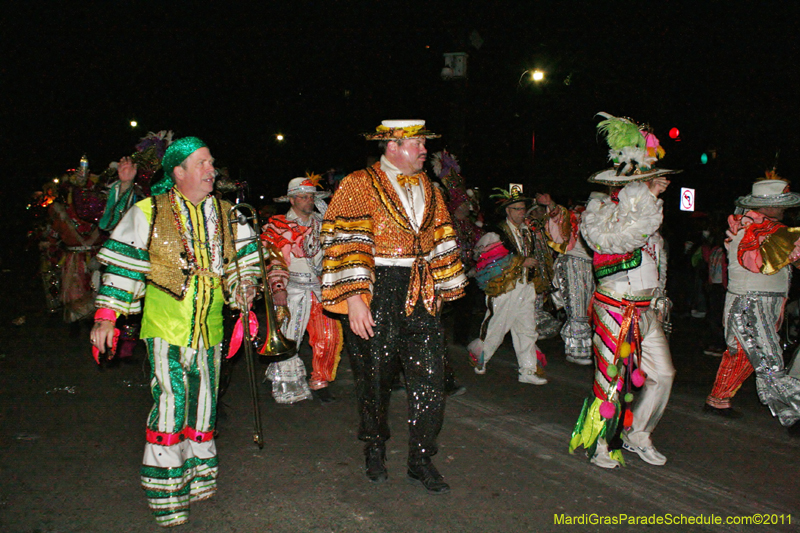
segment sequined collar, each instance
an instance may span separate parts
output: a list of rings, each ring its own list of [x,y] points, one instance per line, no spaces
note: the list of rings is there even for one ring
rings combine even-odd
[[[387,176],[380,168],[380,161],[374,165],[366,169],[368,173],[372,178],[373,186],[381,202],[386,208],[393,220],[406,231],[414,233],[415,232],[410,220],[394,187]],[[426,200],[422,223],[419,230],[420,232],[425,228],[432,223],[434,215],[435,198],[432,184],[428,178],[420,181]]]

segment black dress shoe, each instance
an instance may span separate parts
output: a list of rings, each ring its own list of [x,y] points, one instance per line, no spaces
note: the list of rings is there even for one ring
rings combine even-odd
[[[368,446],[365,448],[366,462],[366,474],[369,480],[375,483],[382,483],[388,480],[388,472],[385,465],[386,456],[385,455],[385,447],[381,446]]]
[[[431,494],[437,495],[440,494],[445,494],[450,492],[450,486],[444,481],[442,476],[431,462],[418,465],[408,465],[407,473],[409,481],[415,484],[419,483]]]
[[[731,419],[737,419],[742,418],[743,414],[739,412],[730,407],[726,408],[716,408],[706,403],[703,407],[703,412],[715,415],[721,417]]]
[[[337,399],[330,391],[328,387],[323,388],[319,389],[313,391],[314,394],[321,403],[326,404],[331,403],[336,401]]]

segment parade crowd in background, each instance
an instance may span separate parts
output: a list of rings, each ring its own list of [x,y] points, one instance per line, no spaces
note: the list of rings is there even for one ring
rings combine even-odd
[[[800,380],[783,349],[789,341],[781,324],[798,320],[797,302],[789,302],[792,266],[800,266],[800,228],[781,224],[786,209],[800,206],[800,197],[773,168],[741,195],[724,219],[699,213],[692,219],[693,233],[681,243],[665,239],[662,195],[680,171],[659,167],[664,151],[650,126],[600,112],[599,133],[607,143],[610,165],[588,178],[598,189],[586,198],[556,198],[521,179],[506,180],[487,192],[469,186],[456,156],[443,149],[429,155],[427,141],[438,138],[421,120],[387,120],[364,136],[378,146],[377,160],[339,180],[298,170],[299,177],[286,176],[286,194],[257,209],[262,218],[228,223],[233,206],[247,199],[247,188],[215,167],[211,148],[195,136],[176,139],[169,130],[149,134],[127,155],[95,175],[86,161],[47,183],[31,200],[38,219],[29,241],[40,249],[40,272],[47,309],[70,325],[71,336],[90,335],[95,362],[108,366],[133,362],[136,343],[145,344],[153,403],[147,422],[141,481],[158,524],[171,527],[188,521],[190,504],[214,495],[218,470],[215,440],[219,398],[225,393],[232,363],[240,358],[243,329],[261,343],[259,326],[274,312],[290,353],[270,361],[262,373],[276,403],[336,402],[335,383],[341,356],[347,352],[353,373],[366,477],[375,484],[387,480],[386,447],[389,439],[388,406],[393,389],[405,388],[409,408],[407,477],[433,495],[451,490],[433,463],[448,398],[466,393],[454,371],[447,344],[459,346],[476,374],[491,380],[493,357],[510,332],[521,384],[547,387],[547,359],[562,355],[542,351],[538,341],[560,335],[567,362],[594,367],[594,377],[567,441],[570,454],[583,447],[590,464],[610,470],[625,465],[624,451],[656,467],[668,461],[652,438],[668,405],[676,370],[670,353],[671,315],[677,312],[709,324],[705,354],[722,358],[703,410],[714,416],[740,418],[731,402],[744,381],[754,372],[759,399],[794,437],[800,434]],[[263,298],[261,287],[275,304],[264,315],[253,303]],[[306,332],[311,351],[310,369],[299,356]]]

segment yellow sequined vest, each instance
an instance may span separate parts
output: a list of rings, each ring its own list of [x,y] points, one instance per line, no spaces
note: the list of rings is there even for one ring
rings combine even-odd
[[[154,285],[179,301],[183,300],[191,277],[195,274],[193,266],[189,264],[176,221],[169,192],[151,198],[153,208],[152,221],[148,243],[151,267],[147,283]],[[236,254],[227,219],[227,213],[232,204],[212,198],[217,221],[222,227],[222,231],[218,233],[222,235],[223,266],[234,260]],[[224,279],[223,272],[218,272],[218,278]]]

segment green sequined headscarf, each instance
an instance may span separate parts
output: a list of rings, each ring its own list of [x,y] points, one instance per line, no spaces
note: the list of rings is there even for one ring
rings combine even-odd
[[[162,159],[162,167],[164,171],[164,178],[150,188],[153,195],[165,193],[174,186],[173,172],[174,168],[180,164],[193,153],[199,149],[207,146],[203,141],[196,137],[184,137],[171,143],[167,149]]]

